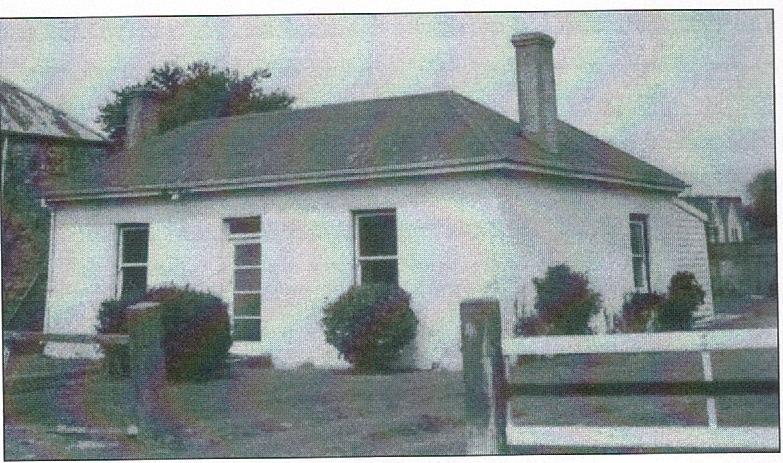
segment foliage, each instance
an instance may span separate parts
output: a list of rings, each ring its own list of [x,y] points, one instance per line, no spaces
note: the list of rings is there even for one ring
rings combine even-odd
[[[13,211],[5,209],[2,215],[2,239],[3,261],[2,273],[3,289],[3,299],[6,303],[20,299],[28,288],[34,275],[37,271],[40,257],[43,252],[41,244],[32,228],[24,218]]]
[[[665,300],[665,296],[654,292],[650,293],[645,293],[635,292],[623,304],[621,317],[616,323],[616,329],[625,333],[639,333],[647,331],[651,323],[655,318]]]
[[[753,180],[748,184],[747,189],[751,197],[751,204],[745,209],[752,228],[758,237],[764,239],[774,238],[776,235],[776,184],[775,171],[772,169],[768,169],[755,176]]]
[[[519,336],[541,336],[550,334],[551,326],[543,322],[541,318],[535,314],[524,317],[517,318],[514,324],[513,329],[514,335]]]
[[[663,331],[686,330],[691,328],[693,318],[693,314],[704,301],[706,293],[699,284],[694,275],[689,272],[678,272],[671,278],[668,290],[668,295],[665,301],[661,306],[659,315],[657,318],[657,327],[659,331]]]
[[[410,306],[410,295],[402,289],[393,285],[372,285],[352,286],[335,301],[326,307],[322,323],[324,325],[327,342],[337,348],[343,358],[362,371],[381,371],[390,369],[399,357],[403,348],[415,338],[418,321]]]
[[[537,293],[537,297],[534,307],[538,321],[543,327],[538,329],[544,334],[590,334],[590,329],[588,325],[591,318],[599,312],[601,303],[600,295],[589,288],[589,282],[584,274],[572,271],[567,265],[561,264],[547,268],[544,278],[534,278],[533,282]]]
[[[171,287],[162,287],[153,289],[140,296],[119,301],[110,300],[103,303],[99,313],[98,333],[127,333],[127,307],[139,302],[158,302],[163,332],[162,346],[165,354],[167,378],[172,381],[188,381],[209,379],[222,372],[231,346],[230,323],[226,304],[213,295],[196,291]],[[106,369],[113,372],[127,371],[127,349],[112,348],[104,352]]]
[[[131,93],[137,88],[147,88],[158,90],[162,97],[158,129],[163,132],[195,120],[263,112],[288,108],[295,99],[284,91],[277,90],[266,94],[259,85],[260,80],[271,77],[269,70],[258,70],[241,77],[237,71],[228,68],[220,70],[210,63],[197,61],[184,68],[180,66],[167,64],[152,69],[149,76],[143,81],[114,92],[115,97],[113,101],[100,108],[100,114],[97,120],[113,140],[121,140],[124,136],[124,130]]]

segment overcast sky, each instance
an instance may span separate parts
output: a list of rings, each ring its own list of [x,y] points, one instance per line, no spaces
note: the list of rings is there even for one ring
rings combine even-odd
[[[745,195],[745,186],[755,173],[774,165],[772,31],[771,11],[736,12],[644,12],[330,16],[293,16],[0,20],[0,75],[96,128],[97,107],[112,100],[111,90],[142,80],[152,67],[167,62],[185,64],[199,59],[245,72],[267,67],[273,74],[264,87],[284,89],[297,97],[297,107],[353,100],[453,89],[517,120],[513,48],[508,40],[514,32],[543,31],[555,37],[555,71],[560,118],[692,183],[694,193]]]

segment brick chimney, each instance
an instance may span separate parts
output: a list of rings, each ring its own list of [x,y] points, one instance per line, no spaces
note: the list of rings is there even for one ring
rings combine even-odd
[[[130,98],[127,109],[127,115],[125,141],[125,148],[129,149],[143,139],[157,132],[157,128],[160,105],[160,95],[157,90],[146,88],[139,88],[131,91]]]
[[[554,44],[554,39],[546,34],[538,32],[532,33],[522,33],[513,35],[511,41],[515,48],[516,56],[520,134],[533,139],[549,152],[557,152],[557,117],[555,83],[552,51]]]

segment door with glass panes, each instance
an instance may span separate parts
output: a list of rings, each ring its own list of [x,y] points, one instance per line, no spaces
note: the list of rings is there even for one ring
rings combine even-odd
[[[256,217],[228,219],[232,259],[232,336],[234,341],[259,341],[261,334],[261,255],[260,232],[260,218]]]

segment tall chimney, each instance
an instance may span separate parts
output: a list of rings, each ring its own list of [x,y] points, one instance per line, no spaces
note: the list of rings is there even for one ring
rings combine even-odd
[[[140,141],[145,138],[156,133],[157,129],[160,104],[160,95],[157,90],[146,88],[138,88],[131,91],[130,98],[127,109],[127,115],[125,141],[125,145],[126,149],[130,149]]]
[[[554,44],[554,39],[546,34],[538,32],[532,33],[522,33],[513,35],[511,41],[515,48],[516,55],[520,133],[536,141],[549,152],[557,152],[557,117],[555,83],[552,51]]]

